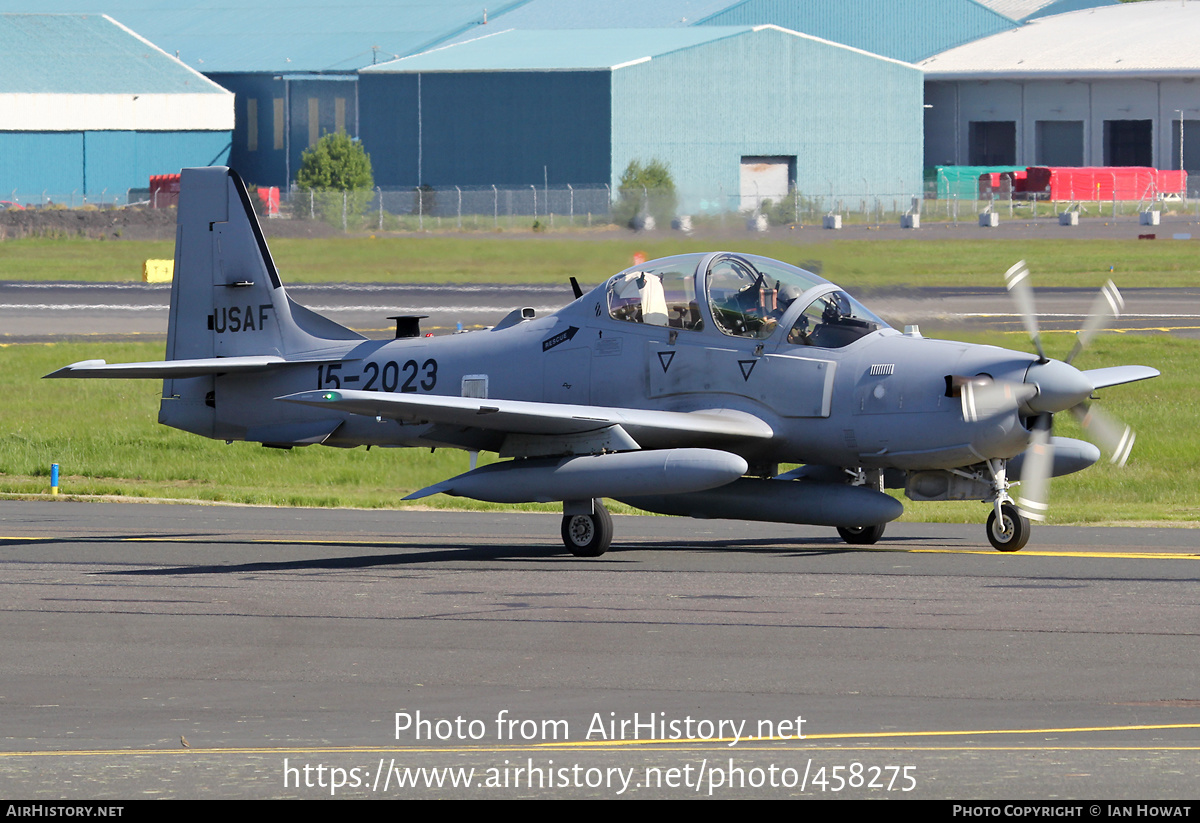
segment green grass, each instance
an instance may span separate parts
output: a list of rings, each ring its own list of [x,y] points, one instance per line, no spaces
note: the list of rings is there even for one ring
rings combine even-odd
[[[1111,276],[1120,286],[1161,287],[1197,285],[1197,245],[1186,241],[1086,240],[917,239],[811,242],[816,230],[787,234],[777,229],[774,237],[690,238],[663,232],[653,238],[616,230],[572,239],[554,235],[501,236],[343,237],[327,239],[273,239],[270,245],[285,282],[394,282],[565,283],[571,275],[589,286],[630,265],[635,251],[652,258],[719,247],[773,257],[796,264],[820,260],[823,276],[849,288],[944,286],[1001,286],[1003,271],[1018,259],[1027,259],[1039,287],[1098,286]],[[172,242],[65,240],[32,238],[0,242],[0,280],[66,280],[95,282],[140,280],[143,260],[173,256]]]
[[[39,380],[43,375],[64,364],[99,356],[114,362],[160,359],[162,344],[141,343],[14,345],[0,347],[0,365],[9,382],[0,414],[0,493],[39,494],[48,492],[50,463],[61,463],[63,494],[110,495],[284,505],[390,507],[411,491],[468,469],[468,458],[462,451],[402,449],[343,450],[315,446],[284,451],[238,442],[228,445],[169,429],[155,423],[161,384],[157,381],[115,380]],[[1159,368],[1164,376],[1151,381],[1103,390],[1103,407],[1136,427],[1139,437],[1128,466],[1122,471],[1105,463],[1051,483],[1051,523],[1157,521],[1165,523],[1200,522],[1200,415],[1194,401],[1200,391],[1200,342],[1159,336],[1104,334],[1076,362],[1082,369],[1137,362]],[[969,503],[908,503],[906,519],[979,523],[987,514],[982,504]],[[970,342],[987,342],[1026,350],[1024,334],[971,335]],[[464,508],[505,508],[437,495],[419,502],[424,505]],[[1068,334],[1044,334],[1049,355],[1064,356],[1072,344]],[[1073,419],[1066,413],[1055,418],[1056,435],[1078,436]],[[556,505],[520,507],[554,512]]]

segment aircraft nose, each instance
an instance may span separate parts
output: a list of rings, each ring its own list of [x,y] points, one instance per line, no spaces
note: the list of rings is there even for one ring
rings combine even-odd
[[[1037,363],[1029,368],[1024,383],[1037,386],[1038,394],[1025,404],[1035,413],[1054,413],[1067,410],[1086,400],[1094,390],[1094,386],[1082,372],[1061,361],[1051,360],[1044,363]]]

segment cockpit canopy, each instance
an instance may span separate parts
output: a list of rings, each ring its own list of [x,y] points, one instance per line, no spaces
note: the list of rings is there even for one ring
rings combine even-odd
[[[691,331],[703,331],[708,323],[725,336],[765,340],[779,336],[786,344],[830,348],[840,348],[888,325],[832,283],[804,270],[770,258],[721,252],[710,254],[689,254],[659,259],[627,269],[611,278],[605,288],[609,313],[614,319]]]

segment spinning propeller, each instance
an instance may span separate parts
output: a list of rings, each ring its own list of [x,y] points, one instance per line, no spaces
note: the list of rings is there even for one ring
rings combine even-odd
[[[1115,285],[1110,280],[1095,298],[1074,346],[1064,362],[1046,358],[1041,341],[1028,269],[1022,260],[1005,273],[1006,287],[1011,294],[1038,356],[1038,361],[1028,368],[1024,382],[977,380],[964,384],[960,393],[964,419],[973,422],[997,414],[1020,410],[1030,421],[1031,436],[1029,447],[1021,458],[1021,495],[1017,502],[1023,514],[1030,519],[1043,520],[1045,516],[1048,482],[1054,471],[1054,444],[1051,435],[1053,414],[1068,410],[1076,417],[1090,440],[1111,455],[1110,461],[1122,467],[1128,458],[1135,439],[1132,428],[1088,403],[1096,389],[1158,376],[1157,370],[1141,366],[1127,366],[1081,371],[1070,364],[1097,334],[1121,315],[1124,303]]]

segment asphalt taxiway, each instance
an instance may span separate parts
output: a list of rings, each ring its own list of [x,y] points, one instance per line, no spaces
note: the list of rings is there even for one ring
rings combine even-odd
[[[372,337],[388,337],[395,330],[391,315],[424,315],[422,331],[439,333],[497,325],[509,312],[529,306],[540,316],[569,304],[574,299],[567,285],[415,284],[304,284],[288,286],[289,295],[305,306]],[[70,338],[132,339],[165,337],[170,295],[170,285],[152,284],[21,283],[0,281],[0,343],[42,342]],[[915,323],[928,330],[951,331],[961,328],[1021,329],[1021,320],[1004,288],[990,286],[889,289],[856,293],[857,298],[898,328]],[[1125,313],[1111,326],[1118,330],[1200,337],[1200,288],[1125,289]],[[1096,293],[1095,287],[1038,289],[1037,300],[1040,324],[1047,329],[1079,329]]]
[[[990,551],[981,525],[893,524],[876,548],[848,548],[829,529],[653,517],[617,517],[614,549],[598,560],[577,560],[563,553],[557,516],[530,513],[316,510],[245,507],[2,501],[0,505],[0,784],[9,798],[237,797],[648,797],[1193,798],[1200,767],[1200,530],[1042,527],[1018,555]]]

